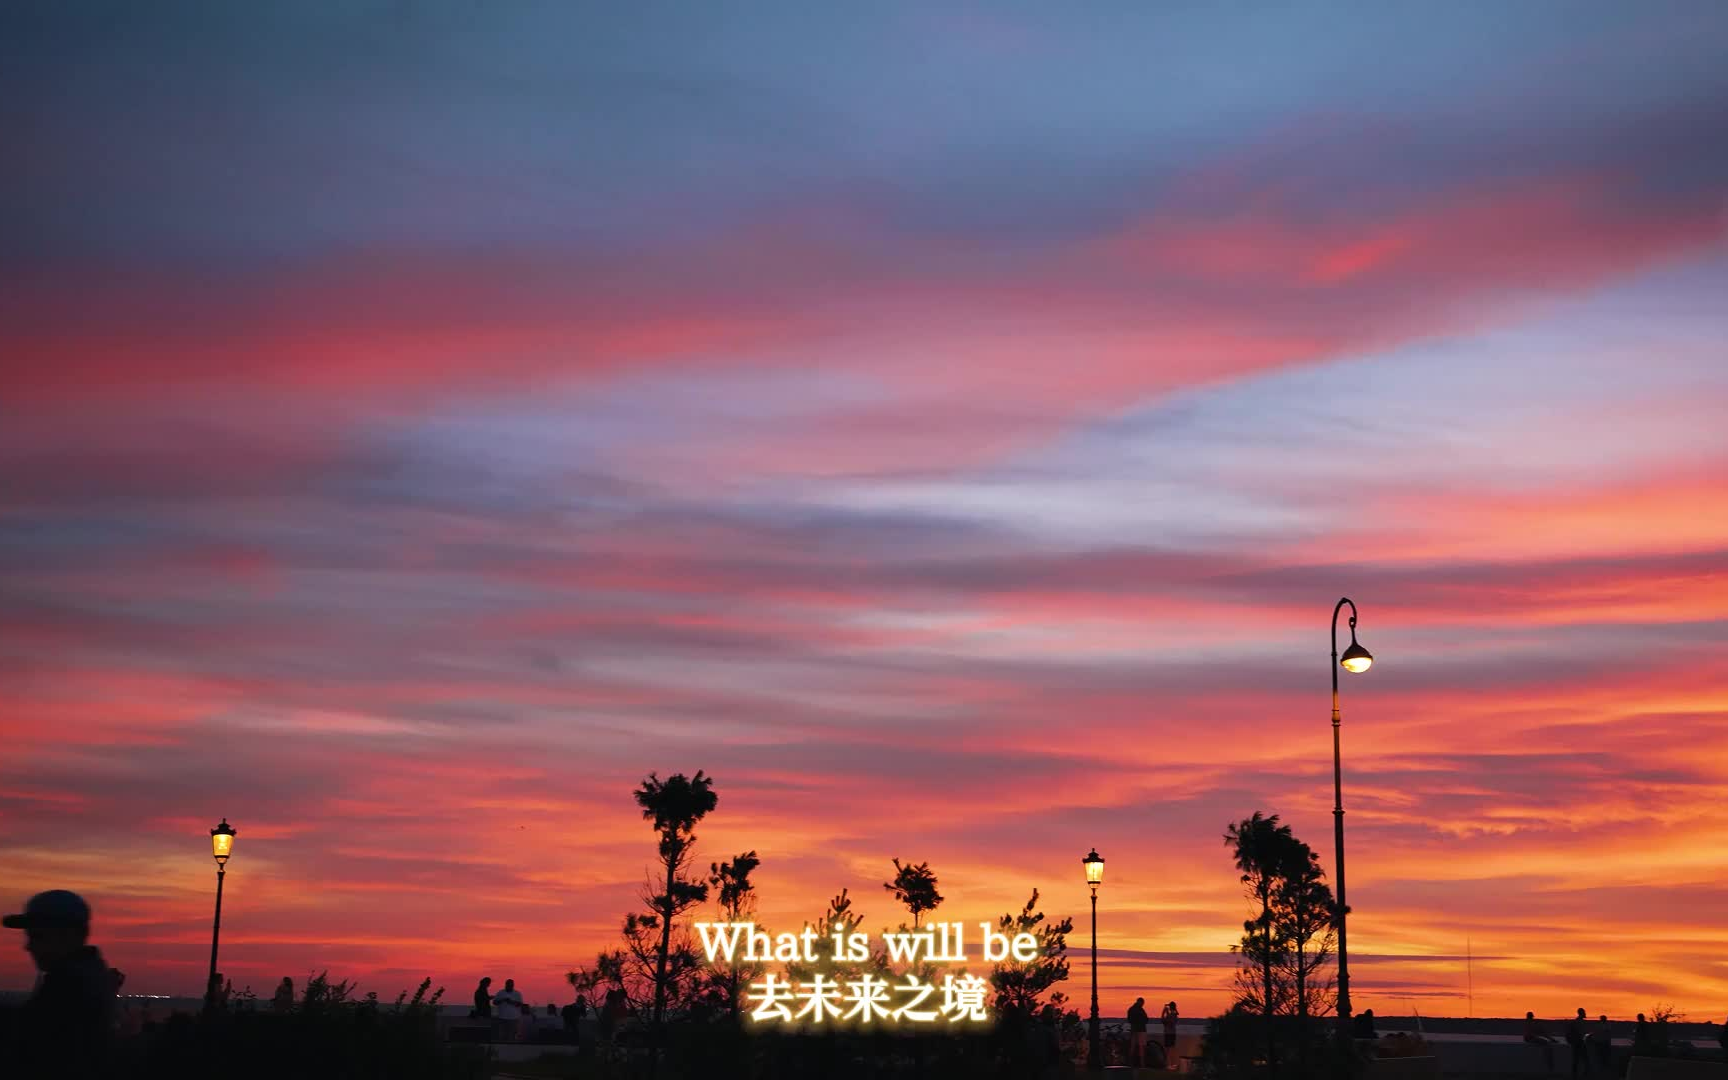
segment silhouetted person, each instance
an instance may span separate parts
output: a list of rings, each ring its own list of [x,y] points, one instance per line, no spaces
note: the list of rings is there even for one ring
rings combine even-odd
[[[273,1012],[284,1013],[292,1010],[294,1003],[294,990],[292,978],[285,976],[274,993],[271,1006]]]
[[[1639,1013],[1636,1017],[1632,1048],[1632,1055],[1637,1056],[1652,1056],[1653,1047],[1651,1039],[1651,1033],[1644,1014]]]
[[[564,1028],[555,1003],[548,1003],[543,1012],[534,1014],[532,1034],[535,1042],[560,1042]]]
[[[1353,1029],[1352,1034],[1354,1039],[1368,1040],[1372,1041],[1378,1039],[1373,1010],[1367,1009],[1355,1016],[1352,1021]]]
[[[1133,1062],[1136,1067],[1144,1067],[1149,1015],[1144,1006],[1144,997],[1138,997],[1128,1010],[1126,1016],[1130,1030]]]
[[[1534,1016],[1533,1012],[1527,1012],[1526,1017],[1524,1035],[1524,1042],[1541,1045],[1544,1053],[1545,1067],[1548,1072],[1553,1072],[1553,1038],[1547,1035],[1541,1024]]]
[[[1588,1074],[1590,1070],[1589,1058],[1586,1049],[1586,1028],[1587,1016],[1585,1010],[1580,1006],[1575,1016],[1568,1024],[1565,1036],[1571,1055],[1570,1070],[1572,1077]]]
[[[22,913],[4,917],[4,927],[25,930],[25,945],[40,973],[35,990],[19,1014],[18,1043],[7,1062],[6,1074],[48,1080],[106,1077],[110,1071],[115,1018],[115,978],[96,947],[88,944],[90,909],[81,896],[65,890],[54,890],[31,897]]]
[[[1725,1059],[1728,1059],[1728,1019],[1725,1019],[1724,1024],[1718,1035],[1718,1042],[1724,1052]]]
[[[1176,1030],[1179,1013],[1177,1005],[1174,1001],[1169,1001],[1161,1012],[1161,1019],[1167,1060],[1174,1060],[1174,1050],[1176,1043]]]
[[[479,982],[473,996],[474,1007],[471,1013],[471,1018],[478,1019],[490,1019],[492,1012],[490,986],[492,981],[490,977],[482,977]]]
[[[574,1002],[563,1007],[560,1014],[564,1025],[565,1030],[573,1044],[580,1045],[580,1034],[581,1022],[586,1018],[589,1008],[586,996],[579,994]]]
[[[510,1038],[518,1037],[522,1014],[523,997],[514,987],[513,979],[507,979],[503,990],[494,995],[493,1002],[495,1009],[496,1026]]]
[[[618,1024],[623,1018],[626,1008],[626,999],[622,989],[615,988],[607,990],[600,1014],[601,1039],[609,1043],[615,1038]]]
[[[1612,1058],[1612,1034],[1606,1015],[1600,1015],[1594,1030],[1589,1034],[1594,1046],[1594,1059],[1603,1072],[1608,1073]]]
[[[220,1011],[226,1006],[226,995],[224,991],[225,981],[223,974],[218,972],[210,975],[207,982],[204,1000],[204,1009],[206,1013]]]

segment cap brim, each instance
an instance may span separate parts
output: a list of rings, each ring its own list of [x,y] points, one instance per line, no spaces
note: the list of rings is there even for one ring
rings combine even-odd
[[[15,929],[27,929],[31,927],[32,921],[27,914],[14,914],[4,916],[3,922],[4,928]]]

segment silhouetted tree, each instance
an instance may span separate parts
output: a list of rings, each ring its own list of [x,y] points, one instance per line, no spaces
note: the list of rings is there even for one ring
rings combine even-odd
[[[800,982],[811,981],[816,974],[821,974],[832,980],[843,982],[855,981],[867,972],[881,976],[888,973],[888,964],[885,951],[879,949],[871,952],[868,960],[856,961],[849,958],[834,959],[830,945],[836,932],[851,933],[861,926],[865,917],[863,913],[855,910],[848,889],[844,889],[831,899],[827,908],[814,927],[818,943],[814,962],[798,961],[786,964],[788,978]]]
[[[692,779],[677,773],[662,783],[653,772],[633,794],[645,820],[650,821],[659,837],[660,881],[650,883],[650,915],[631,915],[626,922],[626,941],[632,940],[632,919],[638,933],[658,931],[659,939],[653,986],[652,1021],[657,1031],[662,1026],[670,993],[697,967],[694,947],[682,948],[675,967],[672,949],[672,932],[676,918],[707,898],[707,884],[685,877],[695,840],[694,826],[717,806],[718,796],[712,789],[712,780],[699,770]]]
[[[567,973],[566,978],[576,992],[593,994],[601,988],[621,991],[629,1008],[641,1008],[651,997],[650,987],[652,967],[633,960],[625,950],[615,949],[598,953],[593,967],[579,967]]]
[[[754,913],[756,905],[754,886],[749,875],[761,864],[755,850],[736,855],[729,863],[710,863],[709,884],[715,891],[724,921],[735,923],[745,921]],[[717,959],[712,965],[711,988],[719,993],[721,1007],[736,1018],[740,1009],[740,986],[758,977],[762,971],[762,965],[740,960]]]
[[[1224,843],[1233,849],[1234,861],[1248,897],[1259,909],[1259,916],[1244,921],[1244,936],[1238,950],[1261,975],[1259,1010],[1264,1023],[1269,1069],[1275,1074],[1277,1070],[1276,1038],[1272,1019],[1277,1009],[1278,999],[1274,984],[1274,975],[1281,947],[1272,913],[1273,898],[1277,890],[1292,834],[1290,826],[1279,826],[1277,814],[1267,817],[1257,810],[1251,817],[1227,826]],[[1239,974],[1237,982],[1240,997],[1243,980]]]
[[[994,965],[990,978],[999,1014],[1030,1020],[1043,1003],[1042,996],[1058,983],[1068,979],[1069,967],[1066,955],[1067,937],[1074,929],[1071,916],[1059,922],[1046,922],[1046,915],[1037,909],[1039,893],[1035,888],[1021,912],[1003,914],[998,921],[998,931],[1011,938],[1021,933],[1032,933],[1038,941],[1037,957],[1028,963],[1010,958]]]
[[[1260,1015],[1269,1063],[1276,1069],[1277,1043],[1275,1017],[1286,1016],[1295,1039],[1299,1072],[1309,1075],[1315,1047],[1311,1018],[1328,1014],[1335,1008],[1335,987],[1328,973],[1336,943],[1336,904],[1315,852],[1273,816],[1258,813],[1228,828],[1225,841],[1234,847],[1236,863],[1249,898],[1258,910],[1258,916],[1245,921],[1242,942],[1233,949],[1244,959],[1235,976],[1237,1010]],[[1233,1023],[1220,1030],[1240,1031],[1240,1024]],[[1318,1067],[1330,1067],[1329,1058]]]
[[[1291,992],[1286,996],[1296,1015],[1299,1059],[1306,1075],[1311,1034],[1310,1017],[1330,1014],[1335,1004],[1333,985],[1325,973],[1334,952],[1336,939],[1336,903],[1319,864],[1318,855],[1305,843],[1291,835],[1285,844],[1279,879],[1273,899],[1274,938],[1281,950],[1276,959]]]
[[[1670,1057],[1675,1048],[1669,1036],[1669,1021],[1684,1021],[1684,1013],[1678,1011],[1672,1003],[1658,1002],[1653,1006],[1649,1015],[1650,1023],[1643,1028],[1645,1037],[1643,1052],[1644,1056],[1659,1057]],[[1681,1043],[1684,1047],[1690,1048],[1690,1043]]]
[[[717,891],[717,900],[727,921],[742,921],[744,916],[754,912],[755,889],[748,876],[760,865],[760,860],[753,850],[736,856],[728,863],[711,863],[709,883]]]
[[[303,1012],[340,1007],[350,1003],[350,998],[357,987],[355,981],[346,979],[331,983],[326,970],[316,975],[309,975],[305,981],[300,1008]]]
[[[826,911],[817,924],[817,933],[819,938],[827,938],[835,929],[850,930],[861,924],[864,917],[861,913],[855,912],[847,889],[843,888],[841,893],[832,898]]]
[[[703,968],[700,950],[683,928],[674,935],[662,935],[666,922],[659,910],[627,913],[621,927],[622,947],[598,952],[592,967],[579,967],[567,973],[566,979],[577,992],[592,993],[600,989],[620,991],[625,1005],[632,1012],[642,1011],[652,1017],[658,999],[663,1016],[666,1009],[686,1004],[689,989]],[[645,888],[644,902],[654,907],[662,893],[656,893],[654,883]]]
[[[937,878],[927,862],[914,865],[909,863],[902,865],[897,857],[892,860],[896,870],[895,879],[884,884],[884,888],[894,894],[913,916],[913,929],[919,928],[922,913],[934,910],[944,899],[937,890]]]

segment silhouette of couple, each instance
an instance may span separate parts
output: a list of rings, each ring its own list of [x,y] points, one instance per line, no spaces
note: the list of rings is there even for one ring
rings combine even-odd
[[[474,1006],[470,1014],[471,1019],[489,1020],[492,1031],[492,1041],[508,1041],[518,1037],[524,1012],[524,1001],[521,994],[515,988],[513,979],[506,979],[504,988],[495,995],[489,991],[493,980],[488,976],[480,979],[473,996]]]
[[[1138,997],[1127,1012],[1134,1064],[1138,1067],[1164,1068],[1173,1059],[1176,1039],[1176,1023],[1179,1015],[1176,1003],[1172,1000],[1164,1005],[1160,1018],[1163,1030],[1163,1043],[1161,1047],[1155,1044],[1149,1045],[1147,1031],[1149,1020],[1143,997]]]

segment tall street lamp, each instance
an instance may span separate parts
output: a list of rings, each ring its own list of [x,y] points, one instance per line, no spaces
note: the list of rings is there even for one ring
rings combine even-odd
[[[1097,923],[1097,901],[1098,889],[1103,880],[1104,860],[1093,848],[1083,859],[1086,879],[1091,891],[1092,929],[1091,958],[1091,1002],[1088,1063],[1088,1071],[1102,1071],[1102,1063],[1098,990]]]
[[[1340,668],[1355,673],[1367,672],[1374,657],[1356,641],[1357,608],[1349,598],[1341,598],[1335,606],[1332,621],[1332,705],[1331,718],[1334,752],[1335,808],[1335,861],[1337,885],[1338,984],[1337,1013],[1340,1039],[1349,1039],[1352,1012],[1349,989],[1346,924],[1345,851],[1341,779],[1340,722],[1338,675]],[[1350,606],[1349,627],[1352,641],[1341,657],[1338,651],[1337,638],[1338,615],[1346,604]]]
[[[223,885],[225,874],[225,865],[231,854],[236,831],[226,821],[225,816],[218,826],[211,830],[213,856],[217,864],[217,885],[209,971],[205,1003],[207,1009],[215,1006],[218,994],[217,977],[218,949]]]

